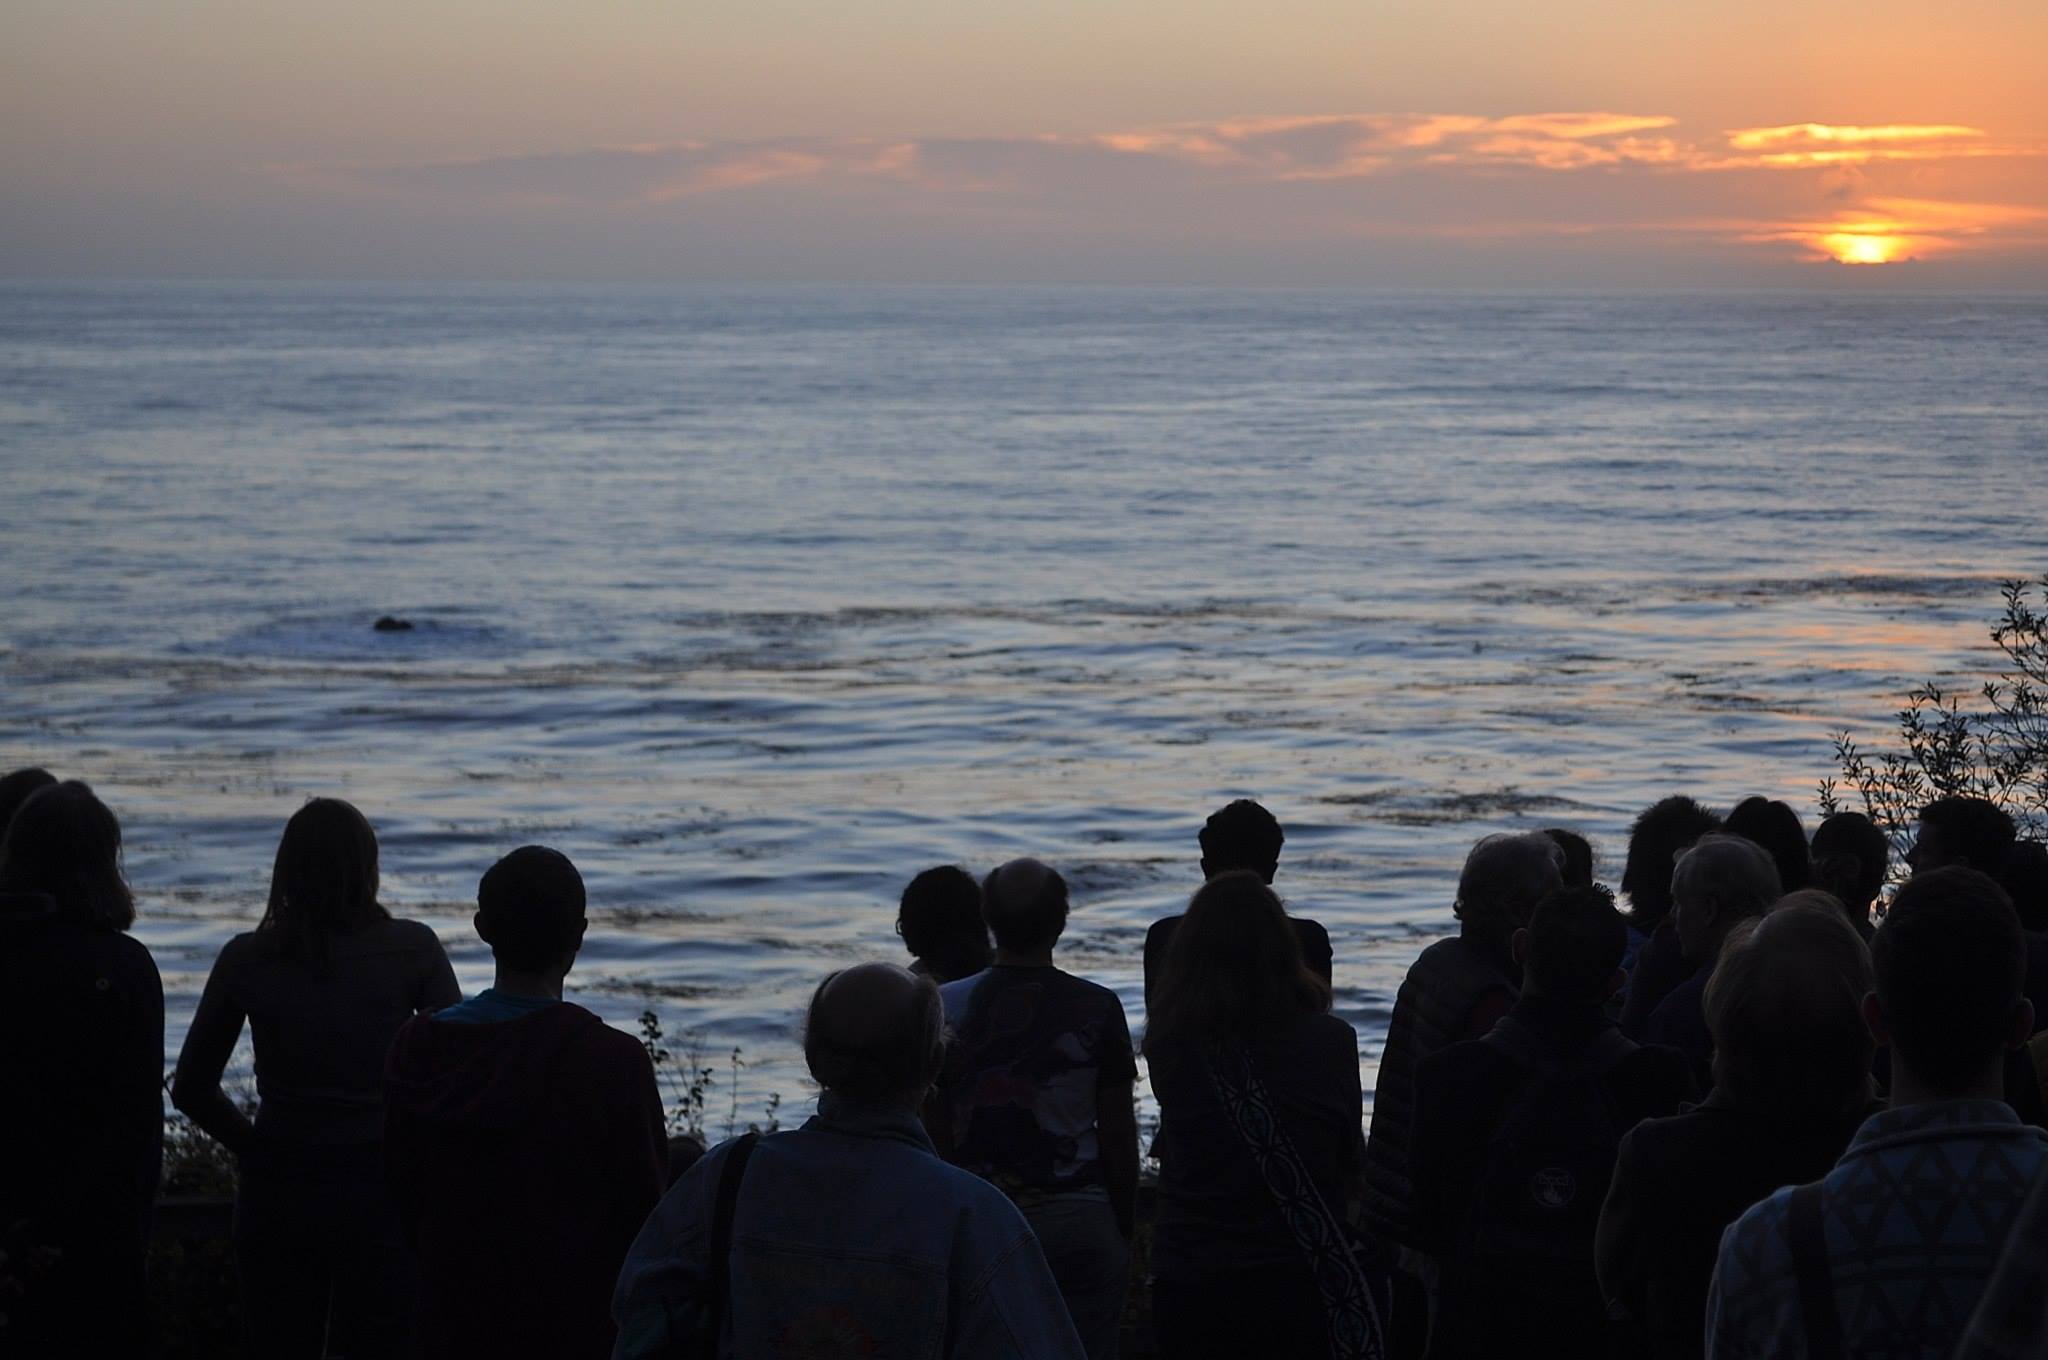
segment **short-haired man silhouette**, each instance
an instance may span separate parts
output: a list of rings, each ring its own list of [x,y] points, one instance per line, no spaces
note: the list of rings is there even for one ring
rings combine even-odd
[[[585,931],[585,887],[572,862],[555,850],[529,845],[502,858],[481,880],[474,926],[495,954],[496,982],[478,996],[409,1022],[395,1040],[387,1063],[385,1161],[400,1214],[419,1256],[420,1339],[426,1355],[604,1357],[614,1341],[607,1305],[626,1249],[663,1190],[666,1153],[663,1110],[649,1058],[641,1043],[560,996]]]
[[[926,1120],[941,1155],[1006,1190],[1037,1234],[1090,1360],[1114,1357],[1128,1289],[1128,1254],[1133,1225],[1140,1156],[1131,1087],[1137,1072],[1122,1002],[1112,990],[1055,967],[1053,950],[1068,921],[1069,899],[1064,878],[1037,860],[1019,859],[991,871],[981,889],[982,911],[996,945],[994,966],[940,988],[953,1037],[946,1066]]]
[[[1200,865],[1204,882],[1226,872],[1245,871],[1255,873],[1269,886],[1274,882],[1285,837],[1279,821],[1264,807],[1251,799],[1238,799],[1211,814],[1199,833]],[[1308,969],[1328,984],[1332,979],[1332,950],[1327,930],[1316,920],[1289,914]],[[1147,932],[1143,950],[1143,976],[1148,1006],[1182,916],[1178,914],[1157,920]]]

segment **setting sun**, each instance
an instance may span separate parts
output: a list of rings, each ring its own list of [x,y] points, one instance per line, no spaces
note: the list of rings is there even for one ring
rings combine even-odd
[[[1911,259],[1907,238],[1889,235],[1840,232],[1822,236],[1817,244],[1836,262],[1854,265],[1884,265]]]

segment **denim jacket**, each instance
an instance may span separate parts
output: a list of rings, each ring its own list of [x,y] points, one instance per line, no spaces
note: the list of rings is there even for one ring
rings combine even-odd
[[[938,1159],[912,1111],[842,1100],[827,1091],[816,1116],[797,1130],[762,1137],[746,1167],[734,1210],[730,1265],[732,1293],[716,1348],[719,1357],[865,1353],[904,1357],[1071,1358],[1084,1354],[1037,1241],[1019,1211],[993,1186]],[[711,1224],[718,1185],[731,1143],[708,1152],[661,1200],[629,1251],[613,1301],[620,1334],[613,1360],[691,1354],[716,1289],[709,1268]]]

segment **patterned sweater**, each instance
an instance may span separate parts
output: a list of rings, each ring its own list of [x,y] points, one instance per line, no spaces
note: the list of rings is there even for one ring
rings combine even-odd
[[[1965,1100],[1922,1104],[1881,1112],[1863,1123],[1840,1162],[1822,1181],[1822,1226],[1845,1353],[1851,1357],[1917,1360],[1949,1357],[1961,1337],[2033,1183],[2048,1165],[2048,1132],[2023,1124],[2002,1101]],[[1789,1187],[1752,1206],[1724,1235],[1706,1309],[1709,1360],[1802,1360],[1807,1354],[1797,1274],[1788,1236]]]

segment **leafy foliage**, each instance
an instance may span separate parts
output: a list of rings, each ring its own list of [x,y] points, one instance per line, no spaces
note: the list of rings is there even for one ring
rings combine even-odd
[[[2048,612],[2048,575],[2037,582],[2013,581],[2003,584],[2003,613],[1989,636],[1999,653],[1996,678],[1985,681],[1968,708],[1962,696],[1930,681],[1911,691],[1897,717],[1899,748],[1867,752],[1844,731],[1835,740],[1839,777],[1822,780],[1819,802],[1827,815],[1844,809],[1846,793],[1888,834],[1901,858],[1910,841],[1919,808],[1941,796],[1983,797],[2003,807],[2028,835],[2048,834]]]
[[[716,1070],[707,1063],[702,1036],[694,1031],[684,1031],[681,1037],[682,1050],[679,1054],[665,1046],[666,1034],[660,1016],[650,1008],[639,1015],[640,1036],[665,1096],[665,1124],[670,1137],[685,1136],[704,1144],[707,1105],[718,1078]],[[778,1092],[771,1095],[764,1106],[764,1120],[748,1122],[742,1131],[739,1120],[739,1075],[746,1065],[740,1047],[734,1047],[728,1057],[730,1105],[725,1137],[731,1137],[740,1132],[775,1132],[780,1128],[779,1115],[782,1098]]]

